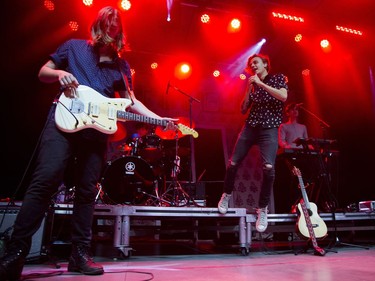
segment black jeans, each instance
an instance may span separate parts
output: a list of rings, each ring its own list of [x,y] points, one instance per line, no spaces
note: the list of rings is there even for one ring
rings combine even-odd
[[[235,178],[240,165],[253,145],[258,145],[259,147],[262,160],[263,178],[258,203],[258,207],[261,208],[268,206],[275,178],[275,163],[278,146],[278,128],[273,128],[251,127],[246,122],[238,136],[231,158],[228,164],[224,181],[224,193],[231,194],[234,188]]]
[[[49,116],[38,147],[38,154],[35,160],[35,164],[32,176],[25,194],[20,211],[16,219],[10,243],[15,243],[29,251],[33,234],[38,230],[51,202],[51,198],[57,191],[59,186],[63,183],[65,172],[72,157],[75,157],[76,162],[73,168],[78,180],[75,183],[74,205],[73,210],[71,230],[71,238],[73,244],[80,244],[89,245],[92,237],[92,226],[94,211],[95,200],[97,193],[96,187],[104,165],[106,149],[106,143],[102,141],[95,141],[82,138],[81,132],[69,133],[62,133],[55,125],[54,114],[52,109]]]

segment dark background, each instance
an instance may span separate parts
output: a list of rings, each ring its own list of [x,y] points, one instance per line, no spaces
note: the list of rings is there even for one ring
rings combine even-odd
[[[290,90],[289,101],[304,102],[309,109],[308,101],[300,72],[307,67],[311,70],[313,78],[314,98],[319,108],[318,116],[331,125],[326,137],[337,140],[337,148],[340,152],[337,189],[337,196],[341,206],[364,200],[375,200],[374,169],[375,150],[374,85],[374,59],[375,2],[370,0],[344,1],[272,1],[174,1],[171,24],[166,22],[166,2],[145,0],[133,4],[133,10],[124,16],[125,29],[132,49],[125,57],[136,70],[134,79],[136,95],[151,108],[162,115],[189,116],[189,104],[185,96],[174,90],[165,95],[166,84],[170,80],[185,92],[199,99],[201,103],[193,103],[193,117],[196,128],[212,129],[215,133],[199,138],[195,140],[197,144],[196,159],[197,175],[207,168],[207,174],[201,179],[208,181],[222,180],[224,160],[232,146],[242,120],[237,109],[244,88],[231,75],[231,67],[245,64],[235,60],[243,51],[263,38],[268,39],[261,51],[271,57],[273,71],[285,73],[288,77]],[[115,5],[115,1],[102,1],[90,9],[73,0],[55,1],[55,12],[50,14],[43,6],[43,1],[14,1],[4,0],[1,5],[2,70],[1,79],[3,100],[1,113],[4,126],[5,143],[3,143],[1,197],[23,197],[23,186],[15,193],[25,174],[43,128],[49,107],[57,90],[57,85],[48,85],[40,83],[37,78],[38,71],[58,45],[70,38],[88,38],[88,25],[98,9],[107,4]],[[195,19],[204,8],[223,19],[231,14],[239,13],[246,23],[240,36],[227,36],[219,26],[206,33]],[[174,79],[171,65],[181,57],[186,57],[198,64],[198,70],[188,81]],[[312,48],[315,39],[334,34],[333,43],[340,46],[338,53],[324,56]],[[272,10],[301,14],[307,19],[303,28],[295,28],[295,24],[272,20],[270,16]],[[365,31],[363,37],[347,34],[339,33],[332,28],[337,24],[352,26]],[[296,46],[292,39],[298,30],[310,38],[305,49]],[[308,114],[302,113],[301,120],[318,128],[310,134],[321,138],[317,121]],[[211,68],[222,67],[224,76],[220,83],[211,81]],[[69,17],[81,23],[77,33],[70,33],[65,27]],[[149,63],[156,59],[161,62],[161,72],[156,76],[149,71]],[[213,150],[214,155],[219,155],[219,161],[208,161]]]

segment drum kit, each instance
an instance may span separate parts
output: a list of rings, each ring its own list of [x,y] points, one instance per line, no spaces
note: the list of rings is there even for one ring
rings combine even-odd
[[[98,187],[97,201],[106,204],[122,204],[146,206],[185,206],[191,203],[195,204],[194,200],[191,199],[188,193],[184,191],[178,179],[181,169],[180,160],[180,156],[190,156],[190,148],[179,148],[179,139],[183,137],[179,130],[173,131],[165,131],[158,127],[150,133],[142,137],[136,137],[125,143],[119,144],[118,149],[122,155],[115,160],[107,162]]]

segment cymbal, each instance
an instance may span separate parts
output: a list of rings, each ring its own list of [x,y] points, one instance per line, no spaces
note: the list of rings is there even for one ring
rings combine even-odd
[[[177,138],[178,139],[185,136],[185,135],[181,133],[182,132],[177,129],[176,131],[170,130],[164,130],[164,128],[160,126],[157,126],[155,130],[155,134],[159,136],[161,139],[166,140],[173,140]],[[189,118],[183,117],[176,117],[179,119],[176,123],[185,125],[186,126],[190,127],[190,123]],[[193,124],[191,128],[194,128],[194,124]]]
[[[118,150],[124,152],[130,152],[132,149],[132,147],[125,143],[121,144],[118,146],[117,147]]]

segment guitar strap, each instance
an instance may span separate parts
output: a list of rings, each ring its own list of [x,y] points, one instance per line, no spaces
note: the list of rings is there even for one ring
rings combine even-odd
[[[130,98],[131,102],[132,102],[131,105],[134,105],[134,103],[130,88],[129,83],[127,76],[122,70],[119,64],[118,65],[119,71],[120,71],[123,82],[125,87],[125,91],[128,93],[128,97],[123,96],[121,91],[119,92],[123,99],[124,98]]]

